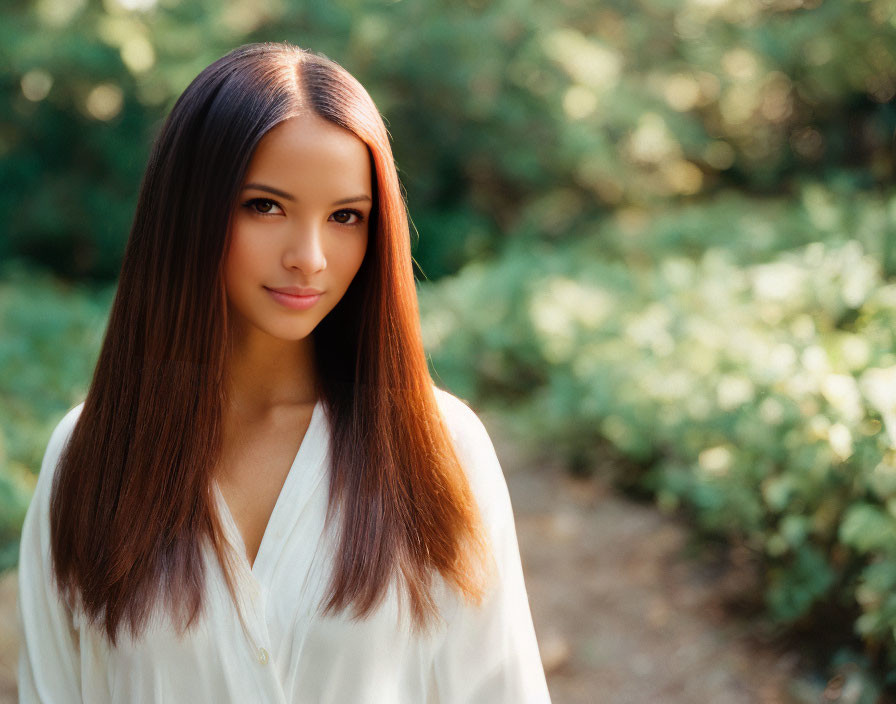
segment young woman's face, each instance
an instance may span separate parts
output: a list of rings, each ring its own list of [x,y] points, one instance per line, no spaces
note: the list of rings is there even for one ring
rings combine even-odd
[[[282,340],[298,340],[307,337],[341,299],[362,263],[368,240],[368,224],[372,206],[372,176],[367,147],[356,135],[313,114],[288,119],[264,135],[252,157],[232,221],[229,250],[225,262],[225,285],[231,314],[243,329],[257,329]]]

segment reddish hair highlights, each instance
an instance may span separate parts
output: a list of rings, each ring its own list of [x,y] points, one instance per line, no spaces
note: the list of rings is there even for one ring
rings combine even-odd
[[[352,76],[328,58],[285,44],[251,44],[236,49],[204,69],[179,98],[155,142],[145,174],[98,363],[79,418],[58,466],[51,499],[51,547],[55,579],[66,597],[81,604],[88,619],[101,624],[113,644],[123,624],[137,637],[162,597],[176,623],[185,631],[202,612],[205,575],[202,542],[208,539],[234,591],[231,559],[210,491],[213,471],[221,455],[226,350],[229,344],[223,270],[230,216],[254,149],[266,132],[284,120],[308,110],[354,133],[367,145],[374,171],[374,204],[367,255],[345,296],[314,331],[320,394],[330,421],[333,448],[327,521],[339,520],[339,545],[323,612],[351,609],[355,618],[365,617],[380,603],[393,579],[400,581],[416,626],[425,628],[437,614],[431,588],[436,574],[472,602],[481,598],[486,543],[475,502],[439,411],[422,346],[406,213],[385,125],[368,94]]]

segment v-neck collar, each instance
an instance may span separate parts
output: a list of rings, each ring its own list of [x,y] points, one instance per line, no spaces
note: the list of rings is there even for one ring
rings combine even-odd
[[[232,548],[237,552],[237,564],[260,585],[266,583],[291,526],[304,509],[324,475],[327,445],[325,414],[322,400],[318,399],[313,409],[311,419],[279,493],[263,534],[255,559],[250,567],[243,538],[216,479],[212,483],[223,525]]]

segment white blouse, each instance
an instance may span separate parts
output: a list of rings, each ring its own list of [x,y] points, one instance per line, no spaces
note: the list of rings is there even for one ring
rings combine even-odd
[[[235,607],[216,558],[208,546],[206,607],[198,624],[181,639],[164,614],[156,617],[136,642],[123,628],[117,645],[111,648],[102,633],[62,600],[51,581],[49,545],[49,498],[54,470],[84,404],[72,408],[53,431],[43,460],[35,494],[24,521],[18,574],[21,639],[18,674],[20,703],[152,703],[403,704],[542,704],[550,702],[526,594],[512,510],[506,483],[488,433],[473,411],[449,393],[436,388],[437,399],[479,505],[493,549],[499,575],[480,606],[469,605],[437,578],[435,595],[442,618],[439,628],[424,637],[411,631],[405,614],[399,619],[399,598],[394,585],[373,615],[357,623],[344,614],[323,617],[318,610],[328,583],[336,539],[332,530],[324,531],[328,487],[329,435],[324,407],[320,400],[275,505],[251,569],[239,531],[217,486],[214,491],[231,546],[237,552],[239,609]]]

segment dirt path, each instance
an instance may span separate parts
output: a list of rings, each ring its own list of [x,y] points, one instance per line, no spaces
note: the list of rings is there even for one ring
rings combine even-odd
[[[683,556],[688,534],[684,526],[648,507],[621,498],[595,480],[574,480],[559,472],[514,472],[509,481],[531,606],[554,704],[639,704],[643,703],[686,704],[721,702],[725,704],[791,704],[821,701],[821,689],[795,677],[800,659],[761,642],[763,629],[734,619],[721,605],[726,590],[731,588],[732,577]]]
[[[792,704],[821,701],[819,688],[795,678],[799,659],[760,642],[761,628],[737,620],[721,608],[721,597],[731,576],[717,574],[703,563],[683,558],[687,529],[653,509],[621,498],[597,480],[576,480],[550,468],[527,469],[508,447],[499,446],[512,497],[530,601],[554,704],[640,704],[644,703],[685,704],[716,702],[727,704]],[[0,578],[0,702],[15,702],[16,619],[14,574]]]
[[[6,573],[0,579],[0,700],[3,704],[16,702],[15,670],[16,666],[18,629],[16,606],[16,585],[14,573]]]

